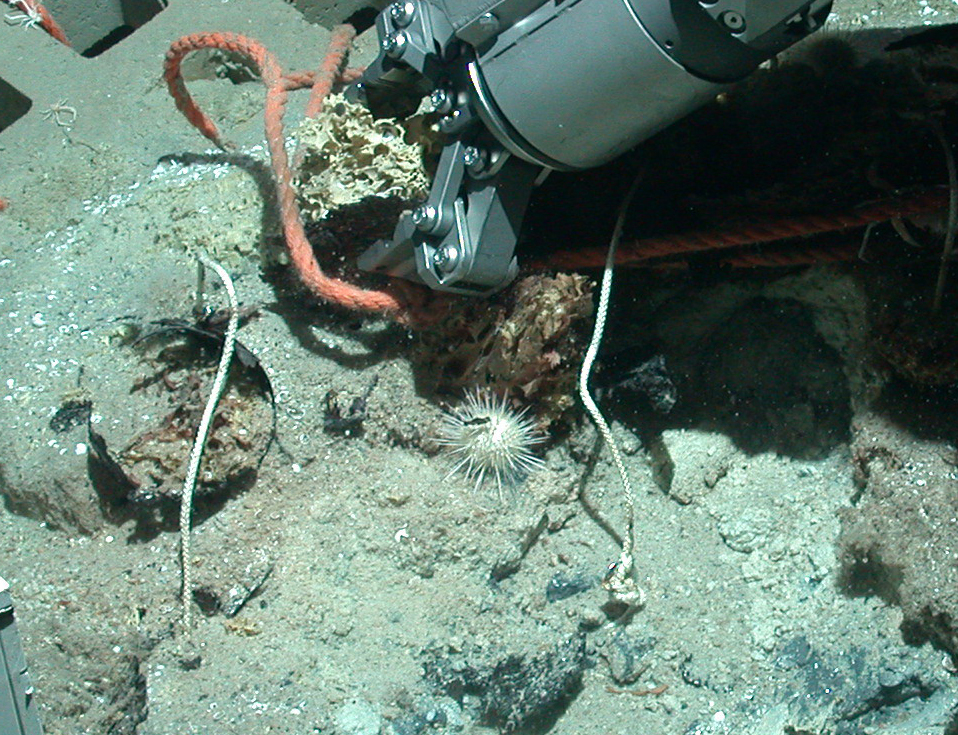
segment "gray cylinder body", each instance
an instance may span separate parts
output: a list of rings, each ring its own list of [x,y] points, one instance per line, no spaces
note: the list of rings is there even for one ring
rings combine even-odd
[[[473,79],[480,115],[506,121],[526,144],[521,151],[512,146],[506,146],[527,160],[554,168],[578,169],[592,167],[611,160],[698,107],[723,88],[691,74],[665,54],[644,29],[628,0],[579,0],[536,22],[536,12],[496,39],[492,46],[477,55],[478,74]]]

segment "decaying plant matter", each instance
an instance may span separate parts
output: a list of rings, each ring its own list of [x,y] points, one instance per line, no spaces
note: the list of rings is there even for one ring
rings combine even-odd
[[[205,353],[220,348],[224,336],[216,312],[198,323],[164,322],[137,342],[145,353],[147,372],[131,386],[131,393],[150,395],[156,406],[143,430],[116,449],[107,445],[108,440],[91,429],[91,443],[101,496],[122,517],[135,517],[141,525],[140,532],[174,527],[186,471],[185,464],[216,368]],[[203,471],[197,476],[196,497],[203,503],[214,503],[244,488],[253,480],[274,433],[272,394],[267,375],[251,352],[237,343],[235,376],[228,382],[213,418]],[[111,444],[120,438],[110,437]]]
[[[467,386],[484,386],[498,394],[535,406],[540,426],[552,425],[573,407],[576,375],[586,338],[582,331],[592,313],[592,281],[583,275],[559,273],[554,275],[538,274],[521,278],[503,296],[487,301],[471,300],[459,302],[443,327],[422,336],[415,359],[423,367],[436,372],[430,376],[439,390],[457,390]]]

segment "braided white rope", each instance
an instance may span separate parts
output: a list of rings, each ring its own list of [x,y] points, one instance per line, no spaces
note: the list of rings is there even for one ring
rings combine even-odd
[[[592,369],[602,341],[608,312],[613,278],[615,252],[622,235],[626,215],[641,178],[641,173],[633,182],[621,205],[609,247],[600,288],[599,300],[593,333],[579,374],[578,389],[580,397],[612,454],[612,458],[621,478],[628,516],[627,530],[622,539],[622,549],[619,561],[611,566],[604,585],[616,598],[633,608],[642,604],[642,594],[632,578],[635,540],[635,504],[632,485],[618,446],[602,413],[590,394],[588,384]]]
[[[181,497],[180,517],[183,624],[187,632],[192,626],[191,532],[193,496],[199,468],[217,405],[225,386],[234,349],[238,322],[238,303],[233,282],[224,268],[204,254],[199,254],[201,264],[214,270],[223,283],[227,293],[229,304],[229,318],[216,375],[193,444]]]

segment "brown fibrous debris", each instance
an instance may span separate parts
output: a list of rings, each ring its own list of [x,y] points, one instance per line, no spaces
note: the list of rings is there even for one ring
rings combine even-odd
[[[433,376],[438,391],[459,391],[470,386],[481,386],[524,405],[532,405],[540,426],[547,427],[562,419],[573,406],[577,371],[587,338],[585,332],[593,309],[591,280],[579,273],[534,274],[520,279],[506,293],[489,300],[464,300],[455,305],[453,312],[438,331],[422,335],[415,359],[422,366],[439,371]]]

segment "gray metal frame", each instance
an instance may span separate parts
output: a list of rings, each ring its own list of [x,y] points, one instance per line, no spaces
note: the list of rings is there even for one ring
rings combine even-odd
[[[35,701],[33,688],[29,678],[14,614],[13,605],[8,583],[0,577],[0,735],[43,735]]]

